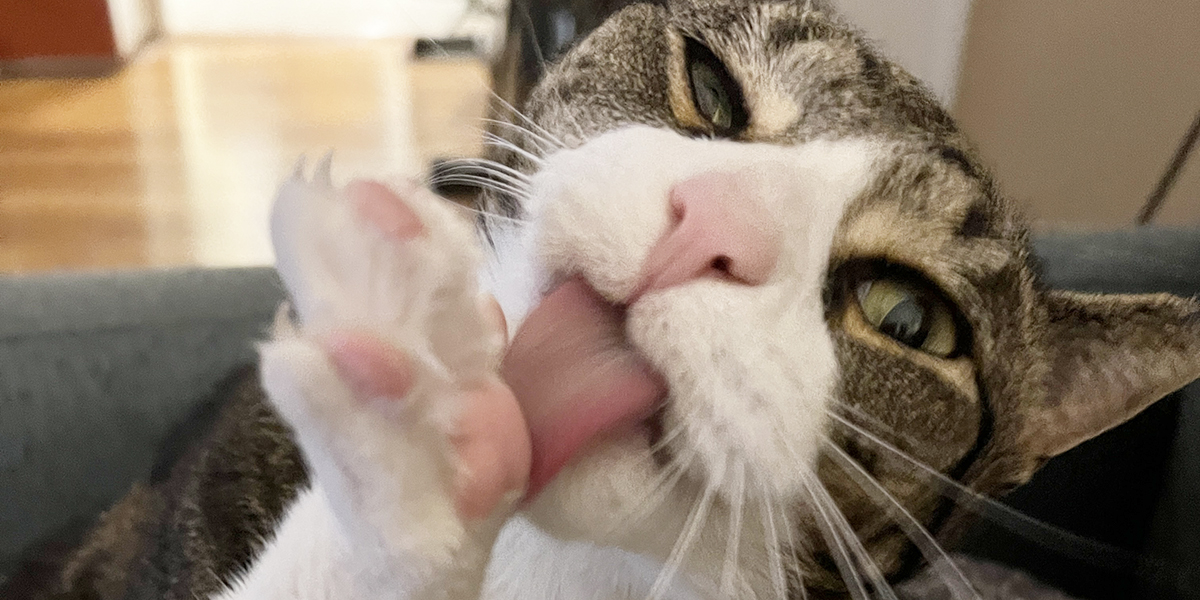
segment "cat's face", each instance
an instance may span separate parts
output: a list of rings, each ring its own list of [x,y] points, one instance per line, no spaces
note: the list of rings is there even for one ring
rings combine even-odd
[[[845,589],[837,547],[856,565],[867,555],[888,576],[911,560],[909,529],[895,502],[935,534],[946,527],[951,508],[935,481],[913,461],[988,494],[1025,482],[1044,460],[1122,421],[1198,374],[1196,306],[1170,297],[1091,297],[1043,290],[1031,265],[1026,234],[946,114],[910,76],[879,56],[834,17],[803,2],[728,2],[696,0],[662,6],[636,5],[616,15],[551,69],[526,106],[531,132],[511,134],[505,161],[529,175],[520,195],[523,228],[497,231],[502,264],[525,275],[521,288],[502,300],[515,323],[564,281],[582,281],[619,313],[622,339],[662,380],[653,417],[627,427],[604,429],[572,451],[570,461],[530,505],[533,518],[556,535],[610,543],[684,565],[697,585],[728,593],[765,595],[782,583],[836,594]]]

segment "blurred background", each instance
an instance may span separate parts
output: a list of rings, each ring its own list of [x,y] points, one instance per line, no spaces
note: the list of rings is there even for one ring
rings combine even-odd
[[[312,157],[336,149],[335,176],[418,175],[434,158],[478,155],[491,61],[503,42],[506,0],[0,0],[0,273],[147,266],[239,266],[271,263],[265,216],[276,185],[302,152]],[[1131,227],[1139,210],[1158,183],[1200,108],[1200,1],[1170,0],[1133,4],[1118,0],[933,0],[842,0],[842,10],[943,98],[994,165],[1008,194],[1023,205],[1039,229],[1099,230]],[[1184,163],[1156,223],[1190,227],[1200,222],[1200,156]],[[413,53],[416,39],[469,38],[463,51]]]

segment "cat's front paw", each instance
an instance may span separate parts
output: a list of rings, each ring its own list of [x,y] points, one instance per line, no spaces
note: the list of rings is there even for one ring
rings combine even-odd
[[[282,312],[274,339],[261,347],[263,384],[279,411],[292,426],[313,471],[314,483],[326,497],[353,546],[377,550],[376,554],[414,571],[417,580],[435,581],[476,563],[480,571],[500,522],[511,513],[524,490],[529,470],[529,435],[517,404],[495,372],[506,335],[489,302],[481,300],[475,279],[479,250],[469,225],[442,200],[413,184],[392,188],[376,182],[359,181],[337,189],[323,168],[312,182],[298,176],[283,185],[271,222],[279,270],[295,304],[297,321]]]
[[[468,521],[484,520],[511,504],[514,497],[526,488],[530,469],[530,443],[528,429],[511,389],[497,377],[490,377],[461,391],[461,411],[456,422],[447,433],[459,466],[452,490],[454,504],[460,516]],[[424,400],[413,395],[413,370],[411,360],[403,351],[365,333],[348,331],[335,334],[323,341],[323,347],[342,380],[360,402],[384,404],[375,408],[391,415],[395,411],[408,414],[410,418],[420,418],[421,407],[408,405],[411,399],[418,403]]]

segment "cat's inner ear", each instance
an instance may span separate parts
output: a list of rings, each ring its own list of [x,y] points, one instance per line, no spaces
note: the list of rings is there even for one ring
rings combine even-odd
[[[1130,419],[1152,403],[1200,377],[1200,304],[1171,295],[1101,295],[1054,291],[1045,294],[1049,315],[1050,379],[1045,404],[1037,408],[1028,425],[1027,440],[1043,459],[1059,454]]]

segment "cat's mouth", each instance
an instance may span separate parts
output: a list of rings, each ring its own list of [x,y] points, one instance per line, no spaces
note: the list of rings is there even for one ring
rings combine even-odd
[[[626,339],[624,308],[609,303],[581,278],[571,278],[552,290],[527,316],[514,337],[502,367],[502,375],[518,398],[530,429],[533,457],[527,500],[533,498],[552,478],[588,445],[618,433],[644,427],[653,434],[657,414],[668,390],[662,379]]]

